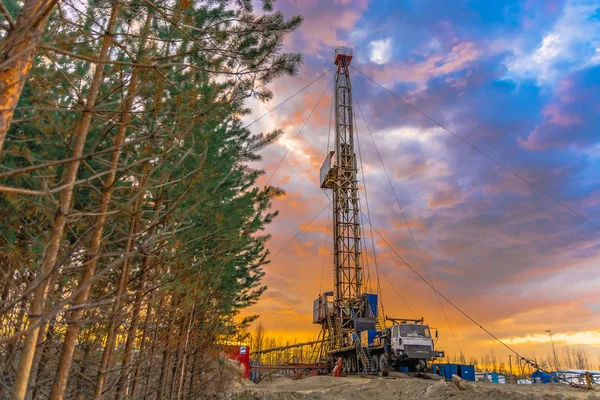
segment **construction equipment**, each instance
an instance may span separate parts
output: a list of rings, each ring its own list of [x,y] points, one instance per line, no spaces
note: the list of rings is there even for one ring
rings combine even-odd
[[[335,131],[335,150],[328,153],[320,171],[320,187],[333,191],[333,220],[334,290],[320,295],[314,302],[313,313],[313,323],[322,325],[321,336],[325,347],[323,354],[332,363],[342,357],[342,371],[348,373],[353,372],[374,373],[388,369],[399,369],[420,372],[426,370],[427,362],[443,356],[443,352],[435,350],[429,327],[420,320],[385,319],[392,322],[392,326],[377,330],[378,304],[377,294],[364,293],[361,259],[361,234],[357,171],[357,163],[354,147],[352,92],[349,69],[353,54],[352,48],[339,47],[335,49],[334,62],[336,67],[334,97]]]

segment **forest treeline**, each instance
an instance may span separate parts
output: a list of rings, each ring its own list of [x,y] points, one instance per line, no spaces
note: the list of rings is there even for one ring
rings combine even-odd
[[[268,257],[264,228],[277,213],[271,209],[271,200],[282,193],[278,188],[256,184],[263,171],[251,167],[260,157],[259,151],[282,135],[282,130],[253,134],[243,124],[249,97],[265,102],[273,97],[267,85],[280,76],[295,74],[303,58],[298,54],[281,52],[283,38],[301,24],[301,16],[286,17],[273,10],[273,1],[264,0],[254,8],[251,0],[11,0],[2,2],[0,36],[0,399],[193,399],[205,395],[215,368],[213,343],[245,327],[253,318],[239,318],[240,310],[255,302],[264,290],[261,280]]]

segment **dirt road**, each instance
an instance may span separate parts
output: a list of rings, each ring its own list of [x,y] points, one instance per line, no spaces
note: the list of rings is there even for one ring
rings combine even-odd
[[[282,377],[278,377],[255,384],[246,380],[237,383],[227,397],[233,400],[251,400],[255,399],[278,400],[320,399],[345,399],[368,400],[383,399],[387,400],[398,399],[433,399],[472,400],[479,399],[508,400],[582,399],[589,400],[596,399],[600,400],[600,390],[592,391],[572,388],[563,384],[550,384],[522,385],[496,384],[485,382],[472,382],[466,390],[461,390],[453,382],[434,381],[412,378],[373,378],[351,377],[336,378],[328,376],[315,376],[298,380]]]

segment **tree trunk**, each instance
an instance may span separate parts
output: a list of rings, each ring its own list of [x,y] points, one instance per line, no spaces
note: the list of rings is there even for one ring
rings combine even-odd
[[[35,52],[42,38],[48,18],[56,4],[58,0],[26,0],[13,27],[9,31],[1,49],[2,55],[0,62],[0,153],[2,150],[4,141],[27,76],[31,68]]]
[[[168,374],[170,362],[171,351],[171,334],[173,330],[174,326],[175,314],[175,310],[177,306],[177,294],[172,294],[171,309],[169,313],[169,324],[168,329],[165,336],[165,342],[162,361],[161,372],[159,380],[158,389],[158,394],[157,399],[164,399],[166,394],[166,390],[168,382]]]
[[[6,347],[6,358],[1,372],[2,382],[10,381],[10,372],[13,368],[13,360],[17,358],[18,350],[19,350],[18,339],[8,343]],[[12,313],[7,313],[7,319],[11,319],[14,320],[14,330],[17,331],[21,330],[24,322],[25,312],[27,305],[27,297],[21,301],[22,305],[19,308],[16,316]],[[3,399],[5,386],[0,384],[0,398]]]
[[[181,361],[183,358],[183,345],[184,341],[183,339],[186,329],[182,329],[187,325],[187,319],[185,315],[179,325],[179,329],[177,341],[175,345],[175,353],[173,359],[174,359],[171,376],[171,380],[170,399],[172,400],[176,399],[176,395],[178,386],[178,372],[181,368]]]
[[[3,288],[0,297],[0,304],[5,304],[8,298],[10,287],[14,282],[8,278],[12,276],[11,272],[15,269],[12,269],[9,265],[9,260],[7,256],[0,256],[0,264],[2,267],[2,276],[0,280],[4,282]],[[1,318],[0,321],[4,321],[4,317]]]
[[[132,384],[131,395],[128,397],[131,399],[138,399],[137,392],[138,392],[140,375],[143,360],[142,358],[145,352],[148,333],[148,324],[152,317],[152,300],[149,299],[145,317],[143,333],[142,335],[139,353],[139,359],[136,365]]]
[[[42,334],[38,336],[38,341],[34,358],[32,365],[29,384],[29,387],[34,387],[36,383],[39,373],[40,364],[42,356],[45,353],[46,341],[48,337],[49,329],[49,324],[44,324],[41,328]],[[31,399],[35,400],[32,394]]]
[[[194,391],[195,383],[194,379],[197,367],[198,359],[198,347],[196,346],[193,352],[190,357],[191,357],[191,370],[189,376],[189,382],[188,386],[186,399],[191,399],[195,397],[193,395]]]
[[[123,262],[119,284],[115,301],[113,307],[108,329],[106,343],[104,348],[99,371],[97,378],[94,399],[100,399],[103,390],[108,368],[110,364],[117,334],[117,329],[122,319],[120,307],[127,288],[127,284],[129,276],[129,271],[130,257]],[[133,244],[133,237],[138,230],[141,196],[136,202],[135,213],[131,218],[129,236],[126,243],[125,250],[125,254],[129,254]]]
[[[56,377],[51,396],[52,400],[61,399],[66,388],[68,373],[75,349],[75,344],[80,328],[80,321],[83,316],[91,288],[90,282],[94,275],[102,242],[102,235],[106,221],[106,216],[109,210],[113,186],[115,179],[122,145],[124,141],[127,127],[130,121],[131,109],[136,88],[138,69],[134,67],[128,91],[128,96],[125,102],[123,118],[120,123],[113,145],[118,149],[111,154],[110,171],[104,183],[98,217],[95,223],[88,248],[87,261],[84,273],[79,286],[84,288],[73,304],[78,308],[71,312],[69,317],[67,331]],[[124,260],[123,269],[127,270],[128,262]],[[125,254],[130,253],[126,250]]]
[[[186,362],[188,357],[188,347],[191,334],[192,330],[192,325],[194,320],[195,304],[194,303],[190,314],[188,326],[185,333],[185,339],[182,344],[182,351],[181,349],[182,357],[182,361],[180,369],[180,374],[178,387],[176,399],[181,400],[185,389],[185,385],[186,371],[187,366]]]
[[[143,297],[144,286],[151,259],[147,254],[143,259],[142,268],[141,266],[142,273],[139,284],[136,292],[130,327],[128,331],[127,336],[122,363],[122,368],[121,375],[117,383],[117,390],[116,399],[121,400],[126,397],[130,371],[130,366],[134,341],[137,334],[137,328]],[[154,218],[158,215],[159,209],[162,202],[157,200],[154,206]],[[148,236],[153,236],[156,231],[156,224],[153,224],[148,231]]]
[[[157,346],[160,320],[156,319],[155,322],[155,326],[151,341],[151,344],[149,353],[153,358],[154,352]],[[152,366],[152,360],[149,361],[148,367],[144,368],[145,372],[146,381],[145,382],[145,389],[142,398],[148,398],[150,391],[150,381]],[[163,306],[165,302],[165,296],[161,296],[159,302],[156,313],[157,316],[162,315],[163,311]]]
[[[100,399],[106,377],[106,372],[110,363],[116,337],[116,331],[121,319],[119,309],[126,290],[127,281],[129,276],[129,259],[123,263],[117,295],[113,308],[113,312],[108,329],[107,340],[106,346],[104,350],[95,390],[94,399]],[[127,127],[130,122],[133,103],[137,90],[137,83],[139,72],[139,67],[134,67],[130,80],[128,91],[128,97],[123,108],[123,114],[121,123],[114,144],[116,146],[121,146],[124,140]],[[135,209],[136,213],[132,218],[129,235],[126,246],[125,254],[129,254],[133,244],[133,236],[138,231],[139,225],[139,209],[143,196],[141,195],[136,201]],[[143,56],[147,40],[147,35],[151,24],[153,13],[149,11],[146,17],[144,26],[140,34],[143,36],[138,53],[138,62]],[[111,165],[116,173],[117,162],[120,152],[118,149],[113,155],[116,155],[115,163]],[[109,187],[109,200],[112,181]],[[145,185],[144,180],[142,180],[141,187]],[[115,176],[113,172],[112,177],[113,181]],[[106,205],[108,212],[108,201]]]
[[[45,253],[29,313],[29,324],[30,330],[26,337],[14,386],[11,400],[23,400],[25,397],[41,323],[41,313],[43,312],[48,289],[47,281],[52,273],[57,259],[73,194],[73,185],[77,176],[80,160],[70,163],[63,182],[69,186],[61,191],[58,207],[49,237]],[[78,159],[82,155],[92,117],[92,113],[102,81],[105,64],[101,63],[107,59],[109,49],[112,42],[111,35],[116,22],[118,4],[118,0],[116,0],[112,12],[103,41],[98,63],[94,75],[86,103],[86,107],[75,131],[76,141],[71,157]]]
[[[116,400],[122,400],[126,397],[129,380],[131,361],[135,339],[137,334],[137,328],[139,321],[140,311],[142,306],[144,283],[149,262],[149,257],[146,257],[145,259],[138,289],[136,291],[134,306],[132,314],[131,323],[127,336],[123,357],[121,375],[117,384],[117,389]]]
[[[94,348],[96,343],[93,341],[89,341],[85,344],[87,345],[84,355],[83,359],[81,361],[79,376],[83,378],[86,376],[86,372],[89,364],[92,359]],[[85,391],[85,386],[79,379],[77,387],[78,386],[75,390],[73,396],[75,400],[86,400]]]
[[[131,120],[131,112],[137,89],[139,67],[133,67],[126,98],[122,108],[122,117],[113,144],[116,149],[111,155],[110,170],[104,183],[97,219],[94,224],[94,228],[88,248],[88,262],[80,284],[84,289],[75,301],[75,305],[80,307],[71,313],[68,327],[56,380],[51,395],[51,400],[58,400],[62,398],[66,385],[70,366],[75,348],[75,344],[80,327],[80,321],[84,312],[84,307],[88,300],[91,287],[89,283],[94,276],[102,241],[102,235],[106,221],[106,217],[110,207],[113,185],[115,181],[118,164],[126,134],[127,128]],[[124,293],[127,276],[128,262],[124,261],[118,296]],[[96,391],[95,396],[99,396],[104,382],[101,382]],[[150,12],[145,25],[149,27],[150,17]],[[120,305],[119,296],[117,298],[116,307]],[[142,50],[146,41],[142,41]],[[130,240],[127,245],[132,245]],[[128,249],[125,254],[129,254]]]
[[[49,358],[51,350],[51,341],[54,336],[56,318],[55,316],[48,325],[46,332],[45,339],[41,347],[35,352],[41,352],[41,356],[39,360],[38,366],[34,366],[34,372],[35,376],[32,380],[32,386],[36,383],[38,378],[42,375],[46,364]],[[40,386],[35,386],[32,392],[31,399],[36,400],[40,397],[39,392]]]
[[[49,323],[45,323],[39,328],[42,334],[38,336],[38,344],[35,352],[30,375],[29,387],[35,387],[37,380],[40,375],[40,367],[42,372],[48,358],[50,349],[47,347],[51,345],[50,340],[53,339],[56,320],[56,316],[54,316]],[[54,276],[49,279],[48,287],[52,288],[56,285],[56,280]],[[64,285],[59,283],[59,293],[57,298],[60,299],[64,291]],[[39,387],[36,387],[33,391],[30,398],[36,400]],[[45,307],[45,311],[49,311],[49,307]]]

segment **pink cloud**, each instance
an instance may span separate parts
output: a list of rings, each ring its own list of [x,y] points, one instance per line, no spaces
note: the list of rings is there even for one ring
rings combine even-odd
[[[422,232],[427,232],[428,228],[426,225],[421,222],[414,220],[410,220],[409,219],[408,224],[412,231],[417,230],[418,230]],[[394,229],[399,230],[406,229],[406,225],[403,219],[398,219],[394,221],[392,221],[392,225]]]
[[[597,117],[600,107],[597,102],[599,87],[595,82],[588,82],[585,73],[573,73],[558,84],[554,94],[552,103],[546,106],[542,111],[543,121],[526,135],[518,138],[518,142],[523,148],[535,151],[542,151],[553,147],[572,146],[585,146],[591,143],[597,134],[598,121]]]
[[[305,17],[305,21],[295,35],[287,36],[286,45],[295,51],[301,51],[305,54],[309,54],[318,58],[323,58],[327,55],[333,55],[333,53],[328,53],[327,49],[332,52],[335,47],[339,45],[351,46],[353,44],[348,41],[348,33],[352,31],[364,12],[368,7],[369,0],[352,1],[348,0],[338,0],[333,3],[327,3],[317,0],[305,0],[298,2],[293,2],[289,10],[283,10],[287,13],[299,13]],[[341,30],[346,32],[343,34],[339,34]]]
[[[472,42],[462,42],[453,46],[449,52],[444,54],[437,51],[423,61],[395,62],[391,64],[387,64],[381,67],[371,66],[367,67],[365,73],[370,76],[372,76],[375,81],[383,83],[406,82],[414,82],[418,84],[419,89],[423,89],[428,81],[433,78],[458,71],[468,67],[471,62],[477,60],[483,52]],[[455,84],[461,85],[460,81]]]
[[[553,124],[566,126],[573,125],[582,124],[583,120],[577,115],[570,113],[563,109],[561,107],[559,104],[552,104],[545,107],[542,112],[548,121],[548,122]]]
[[[589,207],[597,206],[600,202],[600,190],[596,190],[596,191],[589,195],[587,199],[584,201],[582,205]]]
[[[399,179],[407,178],[410,179],[414,179],[419,178],[426,172],[430,169],[430,166],[423,157],[418,157],[407,154],[397,160],[396,165],[394,169],[394,178]]]
[[[435,209],[441,207],[449,207],[453,206],[462,202],[463,195],[459,186],[456,184],[444,189],[437,190],[428,196],[428,207],[431,209]]]
[[[344,4],[342,5],[352,4],[356,5],[362,10],[366,9],[368,6],[369,0],[335,0],[334,2],[338,4]]]

